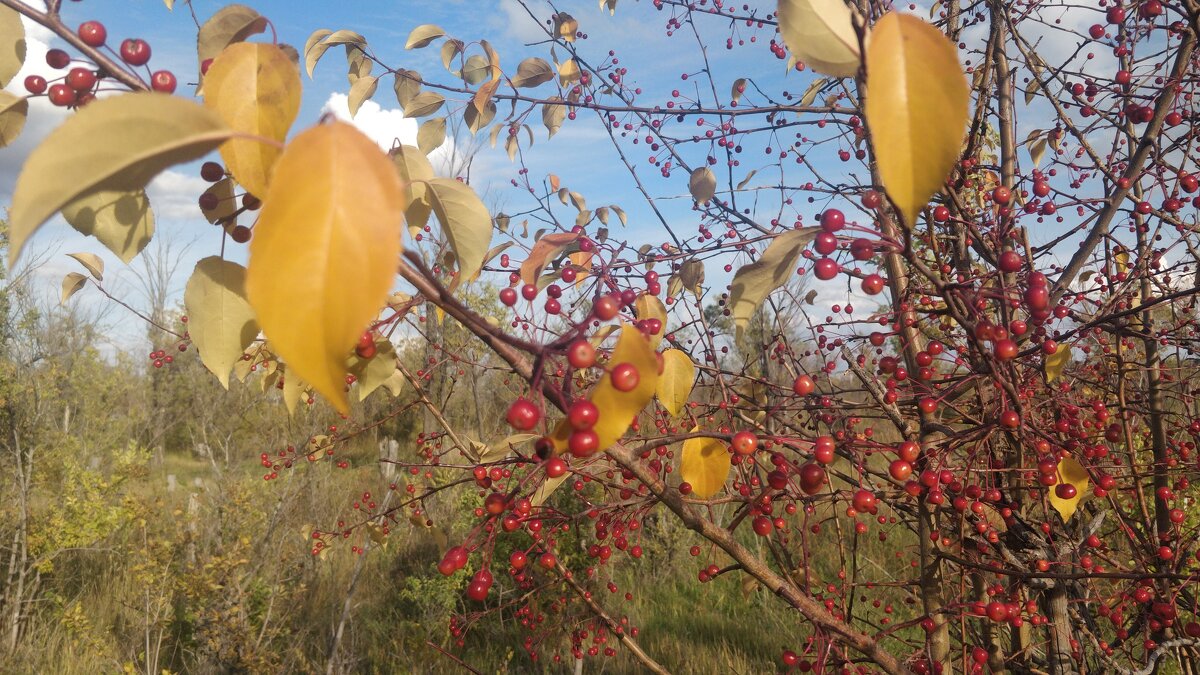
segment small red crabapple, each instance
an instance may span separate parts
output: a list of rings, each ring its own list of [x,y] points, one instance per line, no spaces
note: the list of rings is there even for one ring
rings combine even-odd
[[[165,70],[155,71],[151,76],[151,86],[154,91],[169,94],[175,91],[177,84],[176,78],[172,72]]]
[[[106,42],[107,36],[107,31],[103,24],[97,21],[88,21],[81,24],[77,31],[79,38],[87,45],[91,47],[100,47]]]
[[[733,435],[731,442],[731,447],[736,454],[743,455],[749,455],[753,454],[757,447],[757,438],[751,431],[741,431]]]
[[[68,53],[61,49],[50,49],[46,55],[46,61],[49,66],[55,69],[60,69],[64,68],[70,63],[71,59]]]
[[[610,374],[613,386],[619,391],[624,392],[630,392],[637,388],[640,381],[640,375],[636,366],[630,363],[621,363],[613,366]]]
[[[24,79],[24,85],[26,89],[30,94],[37,95],[44,93],[47,88],[47,83],[44,77],[36,75],[31,75]]]
[[[151,49],[148,43],[144,40],[131,38],[123,41],[120,47],[120,53],[123,60],[131,65],[136,66],[144,65],[150,60],[151,54]]]
[[[815,384],[811,377],[805,374],[802,374],[795,379],[793,383],[793,389],[794,393],[800,396],[806,396],[812,393],[815,389]]]
[[[579,339],[574,342],[568,347],[567,354],[568,361],[572,367],[579,369],[584,368],[589,368],[595,364],[596,356],[596,350],[587,339]]]
[[[538,423],[541,417],[541,411],[530,400],[523,398],[519,398],[511,404],[506,416],[507,422],[514,428],[521,431],[527,431],[533,429]]]

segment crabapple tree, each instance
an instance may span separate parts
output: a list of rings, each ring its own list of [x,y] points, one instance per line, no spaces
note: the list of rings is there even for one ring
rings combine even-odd
[[[478,610],[450,624],[455,638],[492,613],[515,613],[529,630],[526,659],[587,658],[626,648],[651,672],[664,672],[612,596],[592,592],[623,559],[643,557],[642,530],[651,519],[675,518],[695,534],[696,584],[742,575],[795,612],[795,632],[776,636],[780,668],[802,672],[1152,672],[1169,661],[1193,673],[1200,643],[1196,493],[1200,407],[1194,382],[1198,274],[1197,2],[1145,0],[889,3],[876,0],[659,0],[568,3],[573,14],[539,0],[510,2],[542,34],[525,46],[414,22],[403,45],[334,25],[285,45],[268,17],[239,4],[199,18],[196,70],[182,75],[155,68],[154,36],[111,36],[87,3],[0,1],[0,84],[21,68],[21,17],[47,27],[65,44],[45,57],[57,77],[28,76],[24,95],[0,92],[0,144],[17,137],[34,96],[72,112],[27,158],[12,194],[11,256],[56,212],[128,263],[153,235],[146,183],[169,166],[202,160],[198,215],[224,230],[224,244],[198,263],[184,293],[188,321],[179,334],[223,385],[255,372],[297,417],[321,398],[345,417],[334,429],[314,428],[279,457],[262,455],[267,479],[337,460],[338,446],[377,423],[356,407],[369,394],[432,413],[387,500],[364,498],[342,524],[313,531],[313,554],[343,547],[356,554],[425,520],[427,505],[462,489],[477,492],[474,529],[446,545],[437,569],[448,576],[474,570],[465,594]],[[383,150],[347,121],[298,118],[306,75],[347,67],[351,116],[368,100],[393,100],[418,126],[414,142]],[[507,410],[486,442],[446,415],[433,384],[448,371],[467,371],[502,394]],[[487,207],[466,172],[441,176],[428,157],[474,139],[505,153],[505,212]],[[628,14],[658,31],[657,51],[686,56],[684,73],[623,56],[627,43],[595,44],[588,32]],[[530,164],[576,163],[564,128],[588,128],[606,142],[604,186],[573,185]],[[417,373],[402,367],[393,341],[404,335],[429,341],[429,362]],[[78,256],[85,269],[64,279],[63,298],[102,283],[98,259]],[[485,357],[440,351],[440,329],[466,332]],[[567,536],[583,538],[587,561],[568,566],[558,546]],[[471,287],[495,294],[492,314],[462,299]],[[837,575],[822,578],[810,562],[818,555],[839,560]],[[553,630],[568,631],[572,654],[545,647]],[[570,610],[586,617],[575,623],[546,618]],[[496,586],[521,590],[499,601]]]

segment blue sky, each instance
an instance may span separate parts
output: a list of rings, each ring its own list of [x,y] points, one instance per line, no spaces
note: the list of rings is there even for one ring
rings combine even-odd
[[[437,44],[424,50],[403,50],[405,38],[417,24],[435,23],[463,41],[489,40],[500,53],[506,72],[528,55],[549,59],[548,45],[525,46],[544,37],[515,0],[465,0],[340,3],[321,1],[290,2],[274,1],[246,2],[272,21],[281,41],[302,48],[313,29],[350,29],[362,34],[385,64],[420,71],[431,79],[451,80],[441,64]],[[715,104],[704,78],[681,79],[681,73],[698,73],[704,61],[688,28],[669,40],[666,36],[668,13],[655,11],[649,2],[621,1],[614,17],[598,8],[596,0],[563,0],[554,6],[573,15],[590,38],[576,43],[581,54],[596,64],[613,48],[643,93],[640,102],[656,104],[669,100],[672,89],[698,93],[706,107]],[[584,194],[590,207],[617,203],[629,213],[630,228],[623,232],[613,219],[613,236],[637,246],[667,239],[619,160],[607,134],[592,115],[581,110],[578,121],[568,121],[550,141],[537,113],[530,120],[537,142],[524,153],[532,177],[557,174],[565,185]],[[183,2],[171,13],[160,0],[90,0],[64,3],[64,15],[69,25],[95,18],[107,23],[110,45],[130,36],[151,41],[154,67],[172,69],[184,84],[196,67],[194,22]],[[785,74],[784,63],[766,51],[774,30],[735,29],[747,45],[727,52],[728,21],[702,16],[697,23],[708,54],[718,98],[727,105],[730,84],[739,77],[749,77],[765,91],[802,93],[816,77],[809,72]],[[195,260],[220,251],[220,231],[204,222],[194,201],[205,186],[198,176],[197,164],[169,170],[152,184],[149,192],[158,219],[158,238],[188,250],[175,284],[180,291]],[[47,297],[57,296],[58,281],[76,266],[64,254],[83,250],[100,254],[107,260],[113,290],[137,305],[135,274],[142,268],[136,259],[128,269],[94,242],[77,235],[58,218],[45,226],[27,250],[48,252],[49,257],[39,272]],[[621,143],[670,223],[683,236],[694,235],[699,220],[687,191],[687,174],[679,172],[664,180],[647,162],[646,147]],[[348,86],[342,53],[336,48],[327,53],[310,80],[305,76],[302,109],[294,131],[315,123],[323,110],[343,108]],[[506,184],[517,172],[502,150],[484,147],[470,172],[474,186],[493,210],[511,213],[527,209],[532,203]],[[387,77],[354,122],[385,147],[394,137],[413,143],[417,123],[402,118]],[[26,133],[14,146],[0,150],[0,202],[8,202],[18,169],[29,150],[66,115],[40,99],[34,101]],[[732,174],[734,183],[761,168],[749,186],[796,185],[813,180],[812,173],[789,162],[783,175],[759,146],[746,148]],[[758,193],[755,216],[762,223],[780,215],[786,223],[798,216],[809,222],[831,201],[808,204],[805,196],[781,212],[777,192]],[[818,309],[849,301],[866,310],[875,304],[848,290],[844,276],[835,282],[818,283]],[[808,153],[818,171],[836,180],[842,169],[835,150],[855,148],[836,138]],[[48,42],[57,45],[47,31],[30,27],[30,52],[25,72],[46,72],[44,53]],[[1075,44],[1049,32],[1041,47],[1053,63],[1055,53],[1071,54]],[[1034,245],[1052,239],[1064,227],[1050,223],[1031,228]],[[1063,7],[1067,25],[1088,25],[1094,13]],[[201,21],[226,3],[195,0],[195,10]],[[694,166],[709,148],[706,143],[685,146],[684,151]],[[142,329],[133,322],[119,321],[115,335],[142,335]],[[708,281],[719,289],[724,278],[717,263],[708,265]],[[1086,66],[1102,70],[1111,66],[1102,47],[1098,58]],[[575,215],[572,207],[560,207],[559,218],[569,223]],[[529,5],[549,17],[548,2],[531,0]],[[774,9],[774,1],[750,2],[763,13]],[[797,128],[815,137],[832,133],[808,126]],[[228,257],[244,260],[244,250],[233,247]],[[763,120],[740,118],[738,124],[758,126]],[[9,87],[19,92],[25,71]],[[552,94],[553,85],[544,85],[537,93]],[[713,168],[724,179],[727,169],[719,165]],[[757,102],[751,90],[743,103]]]

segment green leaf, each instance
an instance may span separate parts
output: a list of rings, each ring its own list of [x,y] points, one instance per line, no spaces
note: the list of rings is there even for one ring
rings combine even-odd
[[[101,190],[130,192],[144,188],[154,176],[170,166],[202,157],[234,134],[218,116],[197,103],[178,97],[155,93],[132,93],[97,100],[82,109],[53,131],[29,156],[16,183],[10,215],[10,263],[16,259],[29,236],[58,210],[76,199]]]
[[[188,330],[203,363],[218,379],[224,388],[228,389],[230,370],[260,333],[254,312],[246,298],[246,269],[238,264],[212,255],[199,261],[187,283],[184,295],[184,302],[188,317]]]
[[[757,261],[743,267],[736,272],[732,282],[729,306],[739,335],[765,298],[796,274],[796,266],[803,249],[817,234],[819,227],[812,227],[799,230],[791,230],[775,237]]]
[[[437,39],[445,36],[445,31],[441,28],[433,24],[425,24],[416,27],[410,32],[405,45],[405,49],[419,49],[427,46]]]
[[[24,27],[18,12],[10,7],[6,6],[0,6],[0,87],[4,87],[10,84],[13,78],[17,75],[24,63],[27,49]]]
[[[155,219],[144,190],[128,191],[98,191],[73,201],[62,208],[63,218],[75,229],[82,234],[94,237],[125,263],[129,263],[151,241],[155,228]]]
[[[470,187],[453,179],[435,178],[426,182],[426,198],[437,217],[458,261],[460,280],[470,279],[480,269],[491,242],[492,232],[492,220],[484,204]]]
[[[9,145],[21,134],[28,114],[28,100],[24,97],[18,96],[6,91],[0,90],[0,149]]]

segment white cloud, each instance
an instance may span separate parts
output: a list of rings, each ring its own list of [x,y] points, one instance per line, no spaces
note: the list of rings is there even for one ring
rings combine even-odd
[[[347,93],[331,93],[321,110],[321,114],[332,114],[338,119],[352,124],[370,138],[384,150],[389,150],[397,143],[413,146],[417,144],[418,121],[405,117],[402,110],[386,108],[371,100],[365,101],[353,117],[349,114]],[[428,157],[438,173],[446,174],[449,167],[454,165],[451,159],[455,157],[456,151],[454,138],[447,138],[446,142]]]
[[[28,156],[47,134],[65,120],[70,113],[49,103],[45,96],[31,98],[26,124],[21,134],[14,143],[0,150],[0,202],[6,204],[10,203],[16,179]],[[61,76],[62,72],[50,68],[46,63],[46,57],[53,35],[49,30],[22,17],[22,22],[26,32],[26,58],[21,70],[4,89],[19,96],[25,96],[24,79],[30,75],[40,75],[49,80]]]
[[[197,175],[190,175],[174,170],[167,170],[156,177],[147,188],[147,194],[153,207],[156,218],[162,220],[186,220],[196,222],[203,222],[203,215],[199,208],[198,199],[209,184]]]

